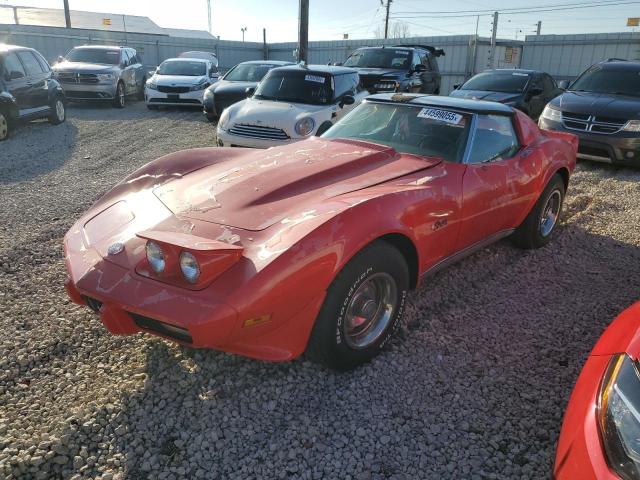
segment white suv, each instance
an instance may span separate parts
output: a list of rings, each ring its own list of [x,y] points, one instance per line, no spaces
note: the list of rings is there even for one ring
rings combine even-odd
[[[146,83],[144,96],[146,104],[149,109],[156,109],[160,105],[167,105],[202,106],[204,90],[215,80],[211,77],[217,72],[211,61],[202,59],[190,58],[175,58],[163,61],[153,75]]]
[[[323,133],[336,121],[367,96],[368,92],[362,89],[357,71],[349,68],[332,66],[316,66],[293,65],[273,69],[265,76],[255,90],[247,89],[248,98],[225,109],[218,122],[217,141],[219,146],[235,146],[263,148],[290,143]]]

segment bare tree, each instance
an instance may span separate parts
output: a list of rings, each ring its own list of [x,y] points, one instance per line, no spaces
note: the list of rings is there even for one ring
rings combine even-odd
[[[389,33],[389,38],[406,38],[411,36],[409,24],[399,21],[390,24]],[[374,31],[375,38],[384,38],[384,28],[382,25],[378,25]]]

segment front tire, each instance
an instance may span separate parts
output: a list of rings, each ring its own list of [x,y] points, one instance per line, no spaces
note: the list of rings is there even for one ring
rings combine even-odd
[[[10,127],[7,113],[2,111],[0,111],[0,141],[3,141],[7,139],[9,135],[10,129]]]
[[[146,78],[145,76],[142,80],[141,86],[138,92],[137,96],[138,100],[143,101],[145,98],[145,92]]]
[[[512,242],[520,248],[527,249],[539,248],[544,246],[549,243],[556,229],[562,209],[565,193],[565,185],[563,180],[558,173],[552,177],[547,186],[530,212],[523,222],[516,230],[511,238]]]
[[[326,297],[316,321],[305,353],[310,359],[337,370],[349,370],[367,362],[379,353],[391,337],[398,326],[404,310],[404,306],[409,285],[409,270],[406,260],[398,250],[384,241],[378,241],[365,248],[353,257],[338,274],[328,289]]]
[[[116,93],[113,102],[113,106],[116,108],[124,108],[125,106],[125,94],[124,85],[121,81],[117,85]]]
[[[53,125],[57,125],[63,123],[66,119],[66,106],[64,101],[62,97],[57,96],[54,100],[51,106],[51,112],[48,118],[49,123]]]

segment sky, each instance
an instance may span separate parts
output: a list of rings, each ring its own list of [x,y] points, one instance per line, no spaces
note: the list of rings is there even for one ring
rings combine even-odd
[[[621,32],[633,31],[625,25],[628,17],[640,17],[640,1],[615,0],[452,0],[445,2],[439,0],[392,0],[390,23],[404,22],[411,36],[429,36],[475,34],[477,18],[473,12],[493,10],[502,11],[498,23],[498,38],[522,38],[526,35],[534,34],[537,22],[542,21],[542,34]],[[246,27],[245,40],[262,42],[262,29],[267,28],[267,42],[297,41],[298,0],[212,0],[213,33],[226,40],[242,40],[241,28]],[[379,0],[310,0],[310,19],[309,34],[310,40],[331,40],[342,39],[345,33],[351,38],[375,38],[376,31],[383,27],[385,9]],[[76,10],[147,16],[162,27],[208,30],[207,0],[69,0],[70,8]],[[0,0],[0,5],[13,5],[49,8],[62,8],[63,0]],[[600,4],[612,2],[626,4],[550,11],[542,11],[550,6],[573,4]],[[485,14],[479,17],[478,32],[481,36],[491,36],[491,15]],[[514,14],[507,10],[519,7],[538,10],[533,13]],[[437,13],[433,12],[462,12],[458,13]]]

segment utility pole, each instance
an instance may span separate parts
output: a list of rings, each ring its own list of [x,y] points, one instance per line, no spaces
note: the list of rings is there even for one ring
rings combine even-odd
[[[266,60],[268,59],[268,49],[266,37],[266,28],[263,28],[263,59]]]
[[[208,29],[210,34],[212,34],[212,17],[211,0],[207,0],[208,18]]]
[[[495,55],[497,35],[498,17],[499,15],[497,11],[495,11],[493,17],[492,33],[491,40],[489,56],[489,68],[495,68]]]
[[[307,63],[308,61],[308,37],[309,15],[309,0],[300,0],[299,5],[299,29],[298,42],[297,61]]]
[[[389,18],[390,12],[390,5],[392,2],[392,0],[387,0],[386,8],[385,25],[385,29],[384,38],[387,39],[388,37]],[[382,2],[382,0],[381,0],[381,4]]]
[[[71,24],[70,13],[69,4],[68,0],[63,0],[64,6],[64,10],[65,18],[66,28],[71,28]]]
[[[542,21],[539,21],[537,22],[537,26],[536,35],[538,35],[538,37],[541,33],[541,29]]]

